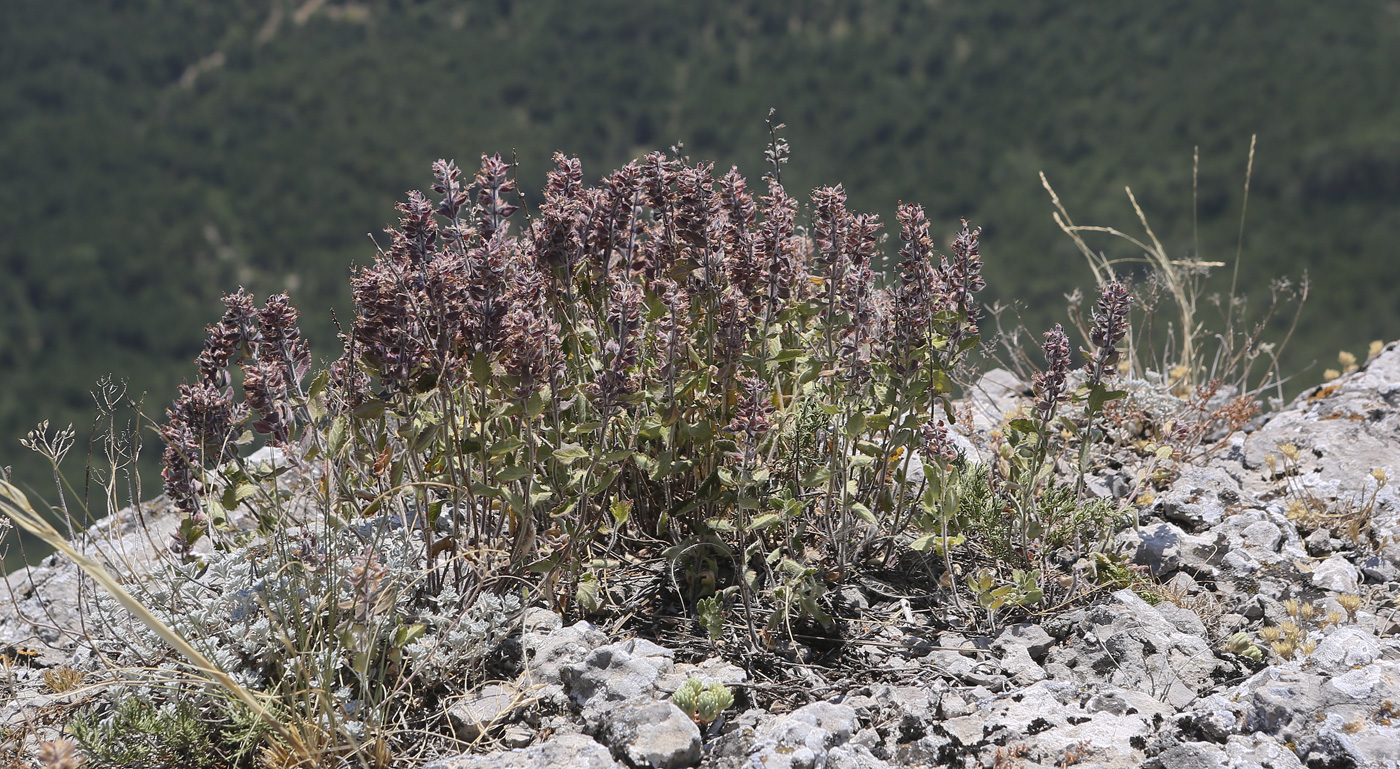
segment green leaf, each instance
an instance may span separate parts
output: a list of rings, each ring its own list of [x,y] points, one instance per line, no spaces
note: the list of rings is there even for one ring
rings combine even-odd
[[[732,471],[727,468],[721,467],[716,470],[720,484],[725,487],[732,488],[737,486],[736,480]]]
[[[405,647],[424,635],[426,631],[426,624],[422,623],[415,623],[411,625],[402,626],[396,631],[392,642],[395,647],[400,648]]]
[[[601,457],[601,462],[612,464],[622,463],[633,455],[633,451],[625,449],[608,453]]]
[[[704,421],[693,424],[684,426],[684,433],[698,442],[704,443],[713,439],[715,432],[712,424],[707,421]]]
[[[584,613],[593,613],[599,609],[601,592],[599,583],[596,576],[591,574],[585,574],[580,577],[575,594],[575,600]]]
[[[652,414],[643,419],[638,429],[638,436],[653,440],[660,438],[664,433],[664,426],[659,415]]]
[[[1102,409],[1103,405],[1107,402],[1127,397],[1127,391],[1119,390],[1109,390],[1101,384],[1092,388],[1089,395],[1087,407],[1091,413],[1096,413]]]
[[[308,397],[307,402],[307,406],[308,414],[314,422],[318,422],[326,418],[328,414],[323,398],[317,397]]]
[[[717,641],[723,636],[723,619],[722,606],[719,598],[711,596],[700,600],[697,605],[697,613],[699,622],[713,641]]]
[[[829,467],[823,466],[814,469],[802,478],[800,482],[802,486],[816,486],[824,484],[833,477],[833,472]]]
[[[226,509],[219,499],[211,496],[206,499],[205,506],[209,521],[215,528],[222,528],[226,523]]]
[[[322,369],[311,381],[307,390],[307,398],[313,399],[320,395],[325,389],[329,381],[330,373],[328,369]]]
[[[488,451],[488,455],[494,458],[502,456],[514,451],[524,445],[524,441],[516,436],[509,436],[492,445]]]
[[[537,504],[554,497],[554,490],[543,484],[537,484],[534,488],[530,495],[529,502],[532,508]]]
[[[856,450],[868,456],[874,457],[883,453],[882,447],[871,441],[862,440],[856,442],[855,446]]]
[[[491,377],[491,367],[489,358],[486,353],[482,352],[477,354],[473,359],[471,365],[471,374],[474,381],[479,385],[483,386],[489,384]]]
[[[654,478],[658,464],[655,459],[640,452],[634,452],[631,458],[633,462],[639,469],[650,478]]]
[[[379,399],[373,399],[363,403],[354,409],[353,413],[356,418],[365,419],[378,419],[383,415],[388,405],[386,401]]]
[[[332,457],[337,456],[346,443],[348,427],[348,419],[343,415],[338,415],[332,423],[329,429],[327,439],[327,445],[329,453]]]
[[[782,515],[778,513],[768,513],[754,518],[750,521],[748,527],[750,531],[761,531],[777,524],[782,520]]]
[[[656,481],[670,474],[672,470],[672,454],[669,452],[662,452],[657,456],[653,471],[649,476],[651,480]]]
[[[471,485],[472,491],[475,495],[484,497],[493,498],[501,496],[502,490],[500,487],[489,485],[481,481],[474,481]]]
[[[610,511],[618,527],[625,525],[629,519],[634,505],[633,500],[627,500],[615,499],[610,507]]]
[[[914,551],[923,552],[930,548],[935,540],[939,539],[939,535],[931,533],[919,537],[912,542],[910,546]]]
[[[526,477],[532,474],[532,470],[530,467],[521,465],[511,465],[503,468],[495,473],[494,477],[496,481],[502,483],[515,481]]]
[[[543,412],[549,401],[543,390],[537,390],[530,395],[525,409],[528,417],[532,420],[536,419]]]
[[[843,431],[844,435],[848,438],[854,439],[864,434],[866,423],[866,415],[862,412],[855,412],[847,421]]]
[[[867,523],[874,524],[878,521],[873,513],[867,506],[859,502],[852,502],[850,506],[851,511],[861,520]]]
[[[790,577],[794,578],[807,576],[809,572],[808,568],[788,557],[783,557],[779,562],[779,569]]]
[[[254,495],[257,491],[257,487],[250,483],[241,483],[227,488],[222,496],[222,505],[227,509],[234,509],[242,500]]]
[[[581,446],[577,444],[565,443],[561,443],[559,447],[552,452],[552,457],[562,465],[567,466],[578,460],[589,456],[589,452]]]
[[[602,492],[610,486],[619,474],[617,468],[611,468],[599,478],[589,490],[589,494],[597,494]]]
[[[1039,431],[1039,424],[1029,419],[1023,418],[1020,418],[1009,421],[1008,425],[1012,428],[1025,433],[1034,433]]]
[[[806,349],[796,348],[783,349],[773,358],[774,362],[779,363],[791,361],[805,357],[807,353]]]
[[[930,384],[936,393],[943,394],[951,393],[954,389],[954,385],[947,373],[941,370],[935,370],[932,374],[932,380]]]
[[[435,440],[439,433],[441,425],[437,423],[431,423],[424,426],[414,438],[410,449],[416,453],[421,453],[427,450]]]

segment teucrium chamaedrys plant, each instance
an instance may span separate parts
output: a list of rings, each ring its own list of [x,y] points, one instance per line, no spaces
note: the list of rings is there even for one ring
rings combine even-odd
[[[798,227],[800,206],[779,181],[786,149],[775,133],[762,195],[734,169],[716,177],[713,166],[655,152],[586,187],[580,162],[557,153],[538,208],[522,223],[510,164],[487,156],[469,184],[449,160],[433,164],[433,196],[410,192],[384,248],[351,278],[355,310],[339,359],[314,375],[287,295],[274,295],[260,309],[243,290],[231,295],[198,360],[199,379],[182,387],[163,427],[166,491],[186,517],[172,543],[187,563],[161,601],[191,609],[169,619],[247,682],[280,695],[283,711],[328,745],[350,744],[363,760],[399,709],[441,690],[453,667],[477,663],[489,648],[463,653],[472,633],[493,637],[519,589],[559,609],[594,611],[609,598],[601,586],[618,560],[662,546],[686,601],[701,603],[705,630],[717,640],[736,595],[751,645],[803,615],[828,623],[822,592],[899,547],[938,548],[944,571],[954,573],[954,547],[985,535],[991,507],[1013,498],[1022,506],[1015,538],[1023,553],[1034,540],[1055,412],[1066,396],[1067,343],[1057,331],[1019,475],[966,467],[951,443],[953,375],[978,342],[979,232],[964,223],[945,257],[937,256],[922,208],[899,206],[900,259],[886,286],[878,279],[880,219],[849,211],[840,185],[812,192],[810,228]],[[1016,603],[1038,595],[1033,571],[1016,575]],[[275,450],[271,466],[248,452],[258,435]],[[1118,331],[1094,338],[1103,370]],[[194,546],[207,536],[220,552],[200,557]],[[1109,396],[1089,388],[1091,405]]]
[[[797,229],[798,204],[772,173],[759,197],[735,169],[716,178],[711,166],[654,153],[586,188],[578,161],[557,154],[537,213],[517,229],[510,166],[487,156],[471,186],[447,160],[434,164],[434,198],[410,193],[386,248],[352,279],[356,313],[339,360],[303,387],[307,359],[283,296],[257,311],[244,293],[234,294],[200,361],[201,381],[182,390],[166,427],[167,489],[190,515],[182,546],[223,524],[225,502],[258,506],[210,474],[237,461],[238,442],[248,429],[328,463],[320,506],[343,521],[410,508],[446,529],[424,528],[422,563],[430,590],[461,568],[444,554],[468,549],[505,554],[500,570],[544,574],[543,588],[561,604],[581,595],[577,587],[617,538],[661,538],[686,563],[717,563],[720,573],[698,590],[785,591],[789,604],[815,615],[823,584],[851,572],[873,546],[891,542],[914,517],[902,486],[930,419],[951,420],[952,373],[978,341],[975,295],[982,287],[977,231],[964,226],[947,258],[936,257],[921,208],[900,206],[901,256],[893,286],[877,286],[879,218],[850,212],[840,186],[813,192],[811,237]],[[235,399],[226,367],[239,365],[245,398]],[[818,435],[804,433],[817,413],[824,417]]]

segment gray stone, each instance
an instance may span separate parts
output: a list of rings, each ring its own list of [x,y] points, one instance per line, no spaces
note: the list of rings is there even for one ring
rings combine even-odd
[[[748,758],[749,764],[772,769],[823,769],[828,766],[828,759],[833,748],[846,745],[860,727],[855,710],[849,706],[825,702],[818,702],[804,706],[783,717],[767,723],[757,729],[756,740]],[[848,751],[841,756],[847,760],[852,754]]]
[[[484,687],[478,692],[463,698],[449,707],[447,711],[460,738],[470,742],[475,741],[488,732],[495,726],[512,719],[528,701],[513,685],[492,684]]]
[[[1295,754],[1271,735],[1231,735],[1225,744],[1209,742],[1186,742],[1175,744],[1143,764],[1143,769],[1303,769],[1303,764]]]
[[[1400,767],[1400,726],[1386,723],[1373,723],[1361,717],[1356,717],[1349,720],[1339,714],[1331,713],[1326,715],[1305,757],[1309,765],[1320,766],[1392,767]]]
[[[1319,528],[1307,536],[1304,541],[1305,547],[1309,556],[1319,558],[1329,556],[1337,550],[1340,541],[1332,537],[1330,531],[1324,528]]]
[[[1347,510],[1359,499],[1369,499],[1377,484],[1369,475],[1378,468],[1394,479],[1400,469],[1400,358],[1400,347],[1392,343],[1358,371],[1301,394],[1295,401],[1246,438],[1242,448],[1243,467],[1252,472],[1244,477],[1246,487],[1270,493],[1281,480],[1270,473],[1267,456],[1279,456],[1284,443],[1298,448],[1297,459],[1288,465],[1294,473],[1290,481],[1298,490],[1338,509]],[[1381,542],[1400,533],[1400,496],[1392,483],[1377,493],[1370,514],[1373,532]],[[1283,470],[1283,463],[1275,459],[1276,472]]]
[[[996,368],[987,372],[968,390],[966,403],[972,414],[972,428],[980,432],[988,432],[999,428],[1005,416],[1021,405],[1020,395],[1029,389],[1027,384],[1013,373],[1004,369]]]
[[[1392,722],[1395,704],[1400,702],[1400,663],[1381,659],[1341,672],[1332,672],[1346,667],[1346,655],[1333,648],[1322,655],[1334,663],[1305,666],[1295,663],[1267,667],[1245,682],[1205,698],[1178,719],[1178,726],[1188,738],[1224,743],[1231,735],[1268,734],[1290,744],[1308,766],[1393,766],[1400,755],[1393,752],[1400,741]],[[1365,643],[1363,638],[1338,638],[1336,645]],[[1370,652],[1364,652],[1354,659],[1364,659]]]
[[[579,662],[593,650],[607,642],[607,636],[585,620],[571,626],[547,632],[527,632],[522,635],[521,643],[524,655],[525,672],[521,677],[521,685],[556,684],[561,684],[561,671],[564,666]]]
[[[1321,641],[1307,658],[1309,664],[1319,672],[1328,675],[1337,675],[1357,667],[1370,664],[1381,656],[1382,648],[1379,640],[1373,635],[1352,626],[1341,626]]]
[[[521,624],[521,633],[548,634],[560,629],[563,625],[563,618],[558,614],[545,608],[532,606],[524,609],[522,613]]]
[[[1154,607],[1161,616],[1165,619],[1179,632],[1199,637],[1206,637],[1207,631],[1203,623],[1196,611],[1165,601]]]
[[[1074,753],[1087,766],[1137,767],[1146,757],[1141,749],[1171,713],[1171,709],[1148,696],[1101,684],[1081,685],[1069,682],[1045,681],[980,703],[973,714],[937,723],[933,728],[950,739],[960,755],[985,756],[1013,741],[1024,749],[1027,766],[1060,766],[1067,753]]]
[[[1201,635],[1183,632],[1158,609],[1149,605],[1129,589],[1112,594],[1110,603],[1088,609],[1074,630],[1079,639],[1067,647],[1051,649],[1045,667],[1049,672],[1052,662],[1064,667],[1054,667],[1057,679],[1067,673],[1077,681],[1106,683],[1145,693],[1175,708],[1186,707],[1199,696],[1209,693],[1215,680],[1229,673],[1229,665],[1215,656],[1209,645]],[[1174,618],[1185,625],[1190,620],[1187,616],[1178,614]]]
[[[825,764],[825,769],[888,769],[890,764],[874,756],[869,748],[863,745],[851,744],[833,746],[828,752]]]
[[[675,664],[669,673],[665,673],[656,680],[655,685],[658,692],[668,696],[673,693],[690,678],[696,678],[703,684],[719,683],[728,686],[746,683],[749,674],[741,668],[718,657],[714,657],[697,664],[691,663]]]
[[[1155,510],[1163,517],[1192,531],[1199,531],[1212,527],[1225,518],[1229,506],[1238,505],[1245,501],[1239,481],[1224,469],[1217,467],[1193,467],[1185,469],[1169,489],[1155,500]]]
[[[1154,576],[1165,576],[1178,570],[1181,565],[1181,549],[1185,534],[1179,527],[1168,523],[1157,523],[1142,526],[1119,534],[1115,543],[1120,551],[1130,555],[1134,564],[1146,566]]]
[[[1330,557],[1315,567],[1311,575],[1312,584],[1319,588],[1338,593],[1352,594],[1357,593],[1360,574],[1356,567],[1344,556],[1339,554]]]
[[[1386,558],[1378,556],[1372,556],[1365,559],[1360,565],[1360,570],[1369,582],[1383,583],[1395,581],[1400,577],[1400,572],[1392,561]]]
[[[679,707],[668,701],[656,701],[644,704],[627,703],[607,711],[603,716],[599,737],[616,752],[622,754],[633,767],[652,767],[658,769],[675,769],[692,765],[700,760],[702,748],[701,734],[698,727]]]
[[[560,676],[567,691],[576,704],[584,710],[585,720],[593,721],[601,710],[611,704],[652,698],[656,691],[656,680],[673,669],[674,652],[643,639],[631,639],[593,649],[581,662],[563,665],[560,669]]]
[[[1026,647],[1011,645],[1002,648],[1002,654],[1000,661],[1003,672],[1011,678],[1011,683],[1017,686],[1026,686],[1045,679],[1047,675],[1045,671],[1033,661]]]
[[[423,765],[421,769],[564,769],[624,769],[623,765],[617,762],[607,748],[585,735],[579,734],[569,734],[554,737],[546,742],[526,748],[488,755],[466,755],[436,760]]]
[[[1049,650],[1055,643],[1055,639],[1043,628],[1039,624],[1023,623],[1005,627],[997,636],[992,645],[993,649],[1015,646],[1025,648],[1032,660],[1042,660]]]
[[[1260,549],[1271,553],[1277,551],[1283,540],[1283,532],[1274,523],[1264,520],[1260,520],[1252,523],[1243,529],[1241,534],[1244,547]]]

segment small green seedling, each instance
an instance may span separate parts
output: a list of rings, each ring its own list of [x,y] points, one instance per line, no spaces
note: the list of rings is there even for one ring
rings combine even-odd
[[[696,678],[689,678],[672,696],[673,702],[699,725],[709,724],[719,717],[720,713],[734,704],[733,694],[726,686],[718,682],[712,682],[706,685]]]

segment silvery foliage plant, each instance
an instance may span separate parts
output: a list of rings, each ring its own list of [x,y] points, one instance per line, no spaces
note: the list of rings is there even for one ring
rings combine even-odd
[[[522,602],[517,595],[474,594],[449,581],[431,600],[420,589],[421,534],[393,526],[394,520],[383,517],[326,534],[322,527],[293,527],[278,534],[279,545],[258,544],[225,551],[216,551],[185,563],[168,566],[164,577],[151,581],[145,603],[159,619],[185,637],[243,685],[258,690],[308,677],[308,666],[328,667],[343,681],[365,673],[363,655],[387,654],[395,669],[404,657],[419,682],[435,686],[478,667],[508,634]],[[132,618],[116,620],[111,633],[125,642],[118,660],[123,665],[146,665],[166,657],[168,648],[158,635]],[[97,599],[102,616],[125,617],[115,602],[104,594]],[[337,699],[351,701],[350,687],[336,687]]]

